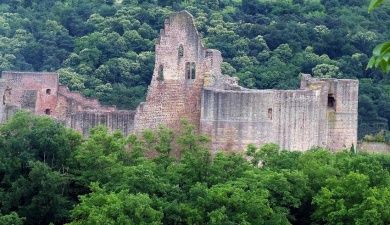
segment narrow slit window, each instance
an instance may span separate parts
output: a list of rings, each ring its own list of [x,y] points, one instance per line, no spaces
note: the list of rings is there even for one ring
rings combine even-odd
[[[158,71],[158,75],[157,80],[159,81],[163,81],[164,79],[164,69],[163,65],[160,65]]]
[[[3,105],[5,105],[5,104],[9,103],[11,96],[11,88],[7,86],[7,88],[5,90],[3,97]]]
[[[51,94],[51,89],[46,89],[46,94],[49,95]]]
[[[184,50],[183,45],[180,45],[178,49],[178,57],[181,58],[184,56]]]
[[[268,111],[268,117],[271,121],[272,119],[272,108],[269,108]]]
[[[186,62],[185,67],[185,78],[187,79],[191,79],[190,64],[189,62]]]
[[[191,74],[191,79],[195,79],[196,69],[195,63],[193,61],[191,64],[191,72],[190,70]]]

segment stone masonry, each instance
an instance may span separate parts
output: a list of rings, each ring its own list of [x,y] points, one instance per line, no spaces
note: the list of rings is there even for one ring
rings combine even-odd
[[[239,87],[237,78],[221,74],[222,55],[218,50],[206,49],[202,44],[200,35],[196,29],[192,15],[185,11],[181,11],[167,18],[156,45],[156,54],[154,71],[145,102],[140,104],[135,111],[129,110],[118,110],[114,107],[103,106],[96,100],[86,98],[76,92],[71,92],[64,86],[59,85],[57,73],[3,72],[0,81],[0,93],[3,93],[3,102],[0,106],[0,120],[5,121],[19,108],[31,111],[38,115],[50,115],[70,127],[87,134],[90,128],[100,124],[107,126],[111,130],[120,130],[126,135],[130,133],[138,133],[147,128],[154,129],[161,124],[177,130],[181,119],[187,119],[201,132],[210,135],[213,150],[241,151],[250,143],[261,145],[267,143],[276,143],[284,149],[303,151],[317,146],[337,150],[357,145],[357,123],[358,81],[346,79],[329,79],[313,78],[309,75],[302,75],[300,90],[255,90]]]
[[[71,92],[67,87],[59,85],[58,74],[54,73],[18,72],[3,72],[0,81],[0,93],[3,93],[3,101],[0,107],[0,120],[5,121],[17,111],[21,109],[30,111],[37,115],[50,115],[67,126],[76,129],[84,134],[88,134],[90,128],[100,124],[108,127],[112,130],[119,130],[127,135],[133,130],[135,111],[118,110],[114,107],[109,107],[103,106],[95,99],[90,99],[83,97],[79,92]]]

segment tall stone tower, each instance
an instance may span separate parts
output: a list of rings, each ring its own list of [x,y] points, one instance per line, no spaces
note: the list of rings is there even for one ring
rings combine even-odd
[[[135,121],[135,132],[140,131],[146,128],[156,128],[160,123],[174,129],[178,127],[181,119],[186,119],[197,127],[199,127],[200,117],[201,94],[204,82],[204,78],[209,74],[220,74],[220,65],[222,61],[221,53],[216,50],[205,49],[203,45],[199,34],[194,24],[193,16],[186,11],[182,11],[172,15],[172,16],[165,20],[164,27],[160,32],[160,36],[155,48],[156,55],[154,71],[151,83],[148,90],[146,101],[138,106]]]

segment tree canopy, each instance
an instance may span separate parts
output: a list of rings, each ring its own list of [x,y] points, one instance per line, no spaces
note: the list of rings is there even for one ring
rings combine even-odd
[[[116,132],[110,134],[105,127],[96,127],[88,138],[84,138],[47,117],[38,117],[25,113],[19,113],[8,122],[0,126],[0,224],[68,224],[72,225],[83,224],[216,224],[220,225],[235,224],[390,224],[390,155],[357,153],[347,151],[332,153],[325,149],[313,149],[305,153],[285,151],[273,143],[260,147],[249,145],[245,154],[219,152],[211,156],[208,137],[196,134],[193,126],[184,121],[179,132],[175,132],[163,127],[153,131],[147,130],[142,134],[125,137]],[[38,139],[36,133],[45,138]]]

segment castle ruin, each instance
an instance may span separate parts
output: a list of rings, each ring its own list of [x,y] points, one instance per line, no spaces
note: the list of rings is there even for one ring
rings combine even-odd
[[[196,29],[192,15],[185,11],[181,11],[166,19],[156,46],[155,68],[145,101],[138,106],[136,110],[118,110],[114,107],[103,106],[96,100],[86,98],[76,92],[72,92],[59,83],[57,73],[3,72],[0,82],[0,93],[3,93],[3,103],[0,107],[0,121],[7,120],[17,109],[26,109],[38,115],[50,115],[70,127],[87,134],[89,129],[97,125],[105,125],[111,130],[119,130],[126,135],[130,133],[138,133],[147,128],[153,129],[162,124],[174,129],[178,128],[181,119],[187,119],[201,132],[211,137],[212,149],[242,150],[250,143],[261,145],[267,143],[276,143],[284,149],[304,151],[317,146],[337,150],[356,146],[357,136],[358,81],[347,79],[331,79],[313,78],[309,75],[302,75],[300,90],[256,90],[244,88],[238,85],[237,79],[221,73],[222,56],[218,50],[206,49],[202,44],[200,35]]]

